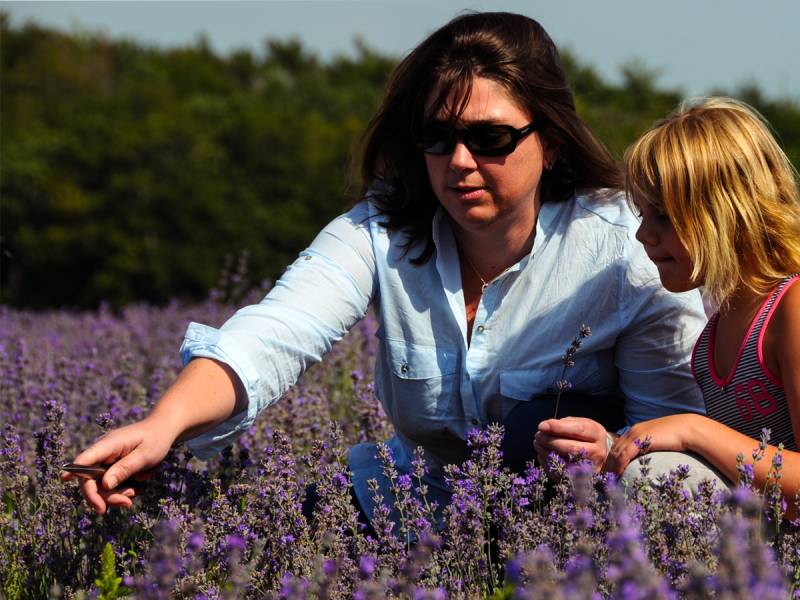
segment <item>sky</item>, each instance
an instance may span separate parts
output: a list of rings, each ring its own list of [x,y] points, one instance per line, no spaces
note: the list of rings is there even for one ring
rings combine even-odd
[[[111,37],[126,37],[143,43],[164,46],[195,44],[201,32],[206,35],[212,47],[223,54],[242,47],[261,53],[264,39],[297,37],[325,60],[337,54],[352,54],[356,35],[377,51],[400,57],[409,51],[425,36],[464,10],[503,10],[522,13],[539,20],[560,48],[571,49],[583,64],[590,65],[611,82],[619,81],[622,66],[637,60],[657,73],[659,86],[680,89],[686,97],[706,94],[715,89],[734,90],[743,84],[756,83],[768,97],[800,100],[800,0],[674,0],[655,2],[648,0],[500,0],[496,2],[440,0],[355,0],[210,1],[202,2],[185,0],[166,2],[62,2],[0,1],[0,10],[8,13],[12,26],[22,25],[29,20],[66,31],[101,31]]]

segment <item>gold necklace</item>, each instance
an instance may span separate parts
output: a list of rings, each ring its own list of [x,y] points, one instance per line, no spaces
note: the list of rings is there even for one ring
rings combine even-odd
[[[493,279],[488,282],[482,277],[480,273],[475,266],[466,253],[465,254],[462,250],[461,254],[466,260],[468,264],[476,275],[477,275],[480,280],[482,284],[481,289],[481,294],[483,294]]]

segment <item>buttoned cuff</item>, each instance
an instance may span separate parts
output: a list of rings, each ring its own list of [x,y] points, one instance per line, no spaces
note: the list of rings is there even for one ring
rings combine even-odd
[[[188,441],[187,445],[196,456],[202,459],[209,459],[231,444],[252,425],[259,411],[259,407],[256,401],[255,384],[259,377],[252,361],[231,336],[220,330],[193,322],[188,326],[180,351],[184,366],[193,358],[201,357],[217,360],[231,367],[241,382],[247,397],[247,405],[246,409],[206,432]]]

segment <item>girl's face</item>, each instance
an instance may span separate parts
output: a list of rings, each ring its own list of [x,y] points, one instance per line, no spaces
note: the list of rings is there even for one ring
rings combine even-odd
[[[545,159],[552,160],[538,133],[534,131],[522,138],[512,152],[503,156],[482,156],[471,153],[460,138],[451,153],[443,155],[424,155],[431,186],[439,201],[457,226],[466,229],[481,228],[500,221],[512,222],[517,219],[528,217],[528,223],[538,211],[540,182]],[[510,125],[518,130],[531,123],[531,116],[515,102],[504,88],[492,80],[476,77],[473,81],[470,99],[458,122],[458,129],[474,124]]]
[[[684,292],[698,287],[703,281],[692,281],[692,261],[686,249],[679,238],[673,225],[663,208],[644,201],[637,205],[641,215],[641,223],[636,233],[637,240],[644,245],[647,254],[657,267],[662,285],[671,292]]]

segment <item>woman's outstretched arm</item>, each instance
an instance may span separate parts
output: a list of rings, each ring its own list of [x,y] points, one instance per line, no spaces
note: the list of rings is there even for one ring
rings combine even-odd
[[[174,443],[189,440],[194,454],[200,458],[208,458],[232,442],[250,426],[259,411],[279,399],[308,367],[316,362],[365,314],[376,284],[373,249],[367,227],[369,207],[362,203],[329,224],[289,268],[261,302],[241,309],[218,330],[195,323],[190,324],[181,351],[186,367],[146,419],[108,433],[74,459],[79,464],[115,464],[104,476],[100,487],[96,481],[81,481],[82,491],[89,505],[102,514],[109,505],[130,506],[133,489],[113,489],[116,484],[136,474],[145,474],[159,464]]]
[[[131,507],[134,491],[130,488],[115,489],[119,483],[134,476],[144,474],[158,466],[174,443],[189,439],[212,428],[246,409],[247,399],[239,380],[230,367],[217,361],[204,358],[197,358],[190,361],[148,416],[139,422],[110,431],[74,459],[75,463],[88,465],[113,463],[100,482],[90,479],[81,479],[81,491],[88,504],[99,514],[104,514],[109,506]],[[77,476],[65,473],[62,479],[67,480]]]

